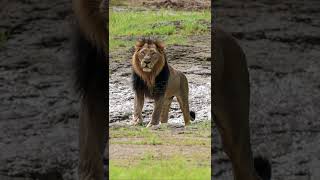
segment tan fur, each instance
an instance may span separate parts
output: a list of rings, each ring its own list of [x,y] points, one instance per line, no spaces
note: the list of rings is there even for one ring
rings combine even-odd
[[[213,88],[214,90],[214,100],[213,98],[214,106],[215,122],[221,135],[222,140],[225,151],[231,160],[233,166],[234,180],[262,180],[257,175],[254,168],[253,159],[250,143],[249,116],[250,91],[249,88],[249,76],[245,56],[242,50],[233,37],[219,28],[215,28],[214,38],[214,66],[213,74],[214,84]]]
[[[185,125],[189,125],[191,118],[189,113],[188,95],[189,91],[188,86],[188,82],[186,76],[181,72],[168,65],[169,70],[170,74],[164,94],[164,96],[157,98],[155,98],[154,109],[151,120],[147,126],[148,127],[153,126],[159,124],[159,122],[163,123],[167,123],[168,119],[168,113],[173,97],[177,97],[179,104],[183,114]],[[131,61],[133,69],[146,83],[149,88],[151,88],[154,86],[156,77],[161,71],[165,64],[165,58],[164,45],[162,42],[158,41],[153,42],[149,45],[143,42],[138,41],[135,48],[135,52]],[[141,59],[138,58],[139,54],[144,48],[148,50],[153,48],[157,49],[158,55],[153,58],[160,58],[153,67],[152,72],[143,72],[141,65]],[[141,115],[144,102],[144,95],[140,91],[135,93],[134,105],[133,124],[141,124],[143,120]]]
[[[159,74],[163,67],[165,62],[164,58],[165,58],[163,53],[164,47],[160,42],[154,42],[156,43],[155,46],[159,48],[158,49],[156,48],[158,50],[159,54],[160,57],[161,55],[161,60],[157,63],[155,65],[154,70],[150,73],[143,72],[143,70],[141,69],[139,60],[138,55],[139,54],[138,51],[145,46],[148,48],[150,48],[150,46],[146,44],[146,45],[141,43],[143,42],[139,41],[136,44],[135,48],[135,52],[132,59],[132,65],[135,71],[147,84],[150,87],[154,86],[156,76]]]
[[[89,39],[95,44],[98,44],[101,48],[101,46],[106,47],[107,42],[106,42],[108,37],[107,34],[107,26],[106,22],[107,12],[106,13],[107,5],[107,1],[105,0],[73,0],[73,9],[77,19],[80,27],[84,34],[86,34]]]
[[[104,101],[105,97],[105,91],[102,89],[97,89],[96,84],[95,77],[90,77],[92,78],[86,88],[86,92],[81,100],[81,106],[79,127],[79,146],[80,150],[79,154],[80,158],[79,163],[79,180],[103,180],[103,157],[102,153],[104,146],[104,138],[107,131],[105,106],[108,104]],[[73,0],[73,8],[80,31],[97,51],[106,48],[107,40],[108,40],[107,31],[106,10],[108,5],[106,0]]]

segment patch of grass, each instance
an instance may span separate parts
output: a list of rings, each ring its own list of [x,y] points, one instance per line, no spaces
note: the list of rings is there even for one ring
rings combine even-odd
[[[185,131],[181,133],[192,135],[190,136],[197,137],[207,137],[211,138],[211,121],[207,120],[203,120],[205,121],[201,121],[198,123],[192,124],[191,126],[187,126]]]
[[[165,125],[161,125],[161,128],[157,130],[151,130],[143,126],[127,127],[114,128],[110,128],[110,131],[109,136],[112,138],[119,138],[138,137],[147,138],[155,134],[158,135],[162,135],[166,134],[170,135],[176,131],[177,130],[173,127],[169,127]],[[185,129],[181,129],[176,133],[183,135],[190,135],[194,137],[211,137],[211,121],[207,120],[203,121],[201,121],[197,123],[194,123],[190,125],[185,127]]]
[[[211,121],[201,121],[203,122],[196,123],[186,127],[185,129],[181,129],[177,130],[176,128],[164,126],[157,130],[151,130],[142,126],[138,127],[123,127],[114,129],[114,128],[109,129],[110,143],[115,144],[121,144],[144,145],[167,145],[190,146],[194,145],[203,146],[211,146]]]
[[[153,11],[149,10],[145,11],[116,11],[110,10],[109,31],[110,39],[109,43],[109,47],[111,50],[116,49],[120,47],[128,47],[133,46],[135,39],[134,37],[129,39],[125,37],[155,36],[158,36],[168,44],[185,44],[187,41],[187,36],[194,35],[209,34],[210,30],[204,22],[210,22],[211,15],[209,10],[201,11],[180,11],[166,10],[162,9],[158,11]]]
[[[196,146],[194,145],[202,146],[211,146],[211,140],[209,139],[189,138],[180,138],[164,136],[162,137],[154,135],[148,138],[144,138],[130,139],[118,141],[119,140],[110,140],[111,143],[116,144],[123,144],[142,145],[169,145],[188,146]]]
[[[191,160],[187,159],[180,155],[177,155],[167,159],[160,158],[156,159],[151,155],[145,155],[137,164],[128,166],[124,166],[120,164],[118,164],[114,161],[110,160],[110,166],[109,170],[110,174],[110,179],[113,180],[151,180],[149,179],[156,180],[180,180],[184,179],[201,180],[206,180],[211,178],[211,169],[210,164],[202,164],[196,161]]]
[[[136,127],[115,127],[109,129],[110,141],[110,147],[112,152],[110,158],[110,178],[117,180],[124,180],[128,179],[133,180],[151,180],[163,179],[180,180],[185,179],[200,180],[210,179],[211,162],[210,160],[211,140],[210,136],[211,132],[211,121],[202,121],[204,122],[195,123],[185,128],[178,128],[173,126],[161,125],[160,129],[152,130],[142,126]],[[113,149],[117,147],[120,149]]]
[[[148,137],[154,134],[148,129],[144,127],[136,127],[132,128],[128,127],[122,127],[120,128],[114,129],[110,129],[109,137],[110,136],[112,138],[130,137]]]
[[[127,6],[128,5],[126,0],[110,0],[109,3],[110,3],[109,6]]]

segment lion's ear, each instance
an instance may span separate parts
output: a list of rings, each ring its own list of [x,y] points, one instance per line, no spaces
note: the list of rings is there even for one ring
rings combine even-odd
[[[157,48],[162,51],[165,49],[165,45],[162,41],[158,40],[157,40],[155,44],[156,44]]]
[[[137,41],[136,42],[135,47],[135,51],[137,51],[141,49],[144,44],[144,41],[143,40],[139,40]]]

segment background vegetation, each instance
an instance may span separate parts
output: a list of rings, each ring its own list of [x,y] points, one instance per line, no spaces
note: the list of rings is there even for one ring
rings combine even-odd
[[[187,37],[193,35],[197,35],[206,34],[210,33],[210,28],[207,26],[210,22],[210,17],[211,15],[209,10],[197,11],[177,11],[165,9],[162,9],[158,11],[147,10],[143,11],[132,11],[128,10],[122,11],[116,11],[111,9],[110,12],[109,32],[110,34],[109,48],[112,50],[116,49],[120,47],[125,47],[132,46],[137,37],[142,36],[158,36],[168,44],[183,44],[187,43]]]

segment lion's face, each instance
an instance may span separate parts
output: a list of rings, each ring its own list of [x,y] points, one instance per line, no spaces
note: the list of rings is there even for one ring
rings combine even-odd
[[[154,44],[148,44],[146,43],[137,53],[137,57],[140,62],[140,66],[143,72],[152,72],[152,71],[154,67],[161,58],[161,54],[157,49],[156,45]]]
[[[132,58],[132,61],[131,61],[134,72],[145,81],[148,86],[151,87],[154,85],[155,79],[159,73],[160,73],[164,66],[166,62],[165,54],[164,49],[164,45],[161,41],[157,40],[143,38],[143,39],[138,40],[135,45],[135,51]]]

